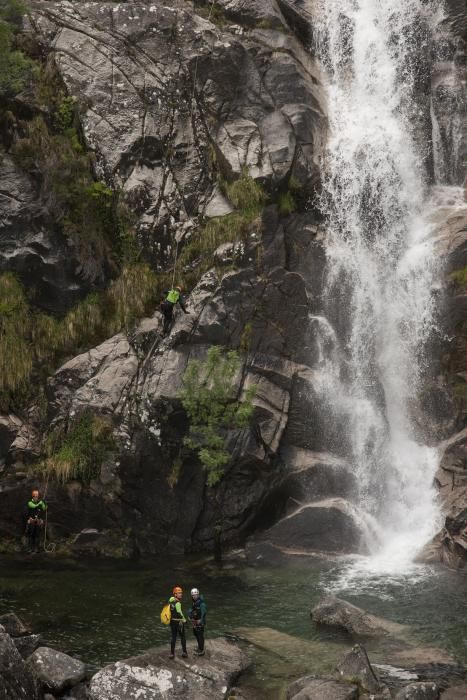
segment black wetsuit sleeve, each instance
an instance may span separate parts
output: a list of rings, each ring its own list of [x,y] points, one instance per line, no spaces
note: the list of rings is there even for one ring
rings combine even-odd
[[[188,313],[186,309],[184,297],[181,294],[179,297],[178,303],[179,303],[181,307],[184,312],[184,313]]]

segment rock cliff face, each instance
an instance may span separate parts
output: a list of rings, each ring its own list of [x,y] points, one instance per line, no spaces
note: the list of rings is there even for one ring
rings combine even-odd
[[[94,153],[96,176],[123,193],[136,218],[136,227],[144,255],[158,272],[173,267],[175,252],[189,245],[200,222],[230,213],[234,207],[219,182],[233,182],[248,171],[270,197],[260,220],[253,223],[239,253],[228,241],[215,255],[216,263],[189,294],[188,316],[178,316],[170,336],[162,338],[159,311],[126,333],[121,333],[63,364],[48,381],[47,420],[39,425],[34,413],[0,418],[0,459],[7,462],[2,477],[0,529],[13,535],[19,526],[11,512],[18,512],[30,480],[23,465],[38,458],[40,433],[70,428],[86,410],[111,418],[116,445],[89,486],[73,481],[62,487],[48,481],[52,533],[66,537],[86,527],[105,532],[131,533],[126,551],[159,552],[168,547],[175,553],[237,543],[256,530],[272,526],[271,541],[289,550],[357,551],[366,525],[351,501],[358,485],[348,467],[338,429],[324,442],[317,393],[321,299],[326,233],[313,204],[320,182],[319,164],[327,136],[323,70],[308,48],[312,40],[314,3],[284,0],[222,0],[217,3],[156,2],[33,2],[25,31],[54,62],[68,92],[78,106],[85,145]],[[1,269],[15,270],[35,289],[38,305],[60,313],[89,289],[70,250],[53,228],[27,175],[7,156],[1,163],[2,194]],[[237,395],[256,384],[252,427],[228,431],[228,445],[232,458],[218,487],[208,488],[199,462],[180,449],[188,423],[178,397],[183,373],[190,359],[204,358],[211,343],[241,350],[243,361],[237,381]],[[455,403],[452,395],[459,382],[465,383],[465,291],[450,278],[446,315],[452,342],[442,348],[444,360],[440,395],[451,397],[434,411],[446,454],[442,472],[454,451],[458,479],[464,480],[466,465],[461,438],[450,438],[465,427],[465,395]],[[452,141],[451,102],[459,99],[462,69],[458,7],[440,28],[440,47],[435,56],[432,105],[438,126],[440,147],[451,184],[460,184],[460,159],[449,151]],[[465,220],[455,209],[441,213],[440,251],[448,257],[447,275],[465,266]],[[442,547],[458,561],[465,558],[465,490],[444,501],[449,512]],[[296,207],[282,205],[293,187]],[[176,484],[170,477],[181,454]]]

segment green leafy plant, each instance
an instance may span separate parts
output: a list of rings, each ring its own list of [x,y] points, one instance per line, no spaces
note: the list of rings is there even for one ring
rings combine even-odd
[[[187,413],[190,423],[189,433],[184,442],[188,448],[195,450],[207,474],[207,484],[212,487],[219,482],[230,459],[230,455],[225,446],[225,441],[228,430],[247,426],[253,413],[253,405],[252,400],[256,389],[253,385],[245,391],[241,400],[237,395],[237,378],[241,364],[240,357],[236,351],[226,351],[222,346],[212,346],[208,351],[206,361],[192,360],[188,364],[183,377],[180,395],[182,404]]]
[[[3,0],[0,4],[0,97],[13,97],[23,90],[30,75],[33,65],[32,61],[25,56],[21,51],[15,48],[15,33],[20,25],[22,16],[24,12],[24,6],[14,0]]]
[[[115,445],[112,432],[112,424],[110,418],[94,415],[90,411],[82,414],[70,430],[66,433],[58,432],[52,434],[47,441],[47,451],[48,455],[44,466],[51,476],[62,483],[75,479],[87,484],[98,475],[103,462]]]

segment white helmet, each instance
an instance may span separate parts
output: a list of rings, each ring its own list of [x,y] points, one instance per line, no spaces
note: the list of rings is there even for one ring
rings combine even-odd
[[[199,591],[197,588],[193,588],[191,591],[191,595],[192,597],[201,595],[200,594]]]

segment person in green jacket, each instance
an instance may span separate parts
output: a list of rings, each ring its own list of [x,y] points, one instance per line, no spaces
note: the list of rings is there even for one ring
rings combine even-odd
[[[26,528],[26,533],[28,541],[28,547],[31,552],[39,552],[42,530],[43,530],[45,514],[47,510],[47,505],[40,495],[40,493],[36,488],[32,492],[31,498],[27,504],[27,511],[26,515],[27,519]]]
[[[164,301],[161,302],[160,308],[164,319],[163,326],[163,332],[165,336],[170,330],[173,319],[173,314],[175,306],[179,304],[185,314],[189,313],[186,308],[182,289],[179,285],[175,287],[164,291]]]
[[[170,597],[169,602],[171,614],[171,620],[170,624],[171,628],[171,649],[170,658],[173,659],[175,655],[175,648],[177,636],[180,636],[182,651],[182,657],[186,658],[188,655],[187,653],[185,627],[186,619],[182,611],[181,602],[183,595],[183,590],[177,585],[173,590],[173,595]]]

